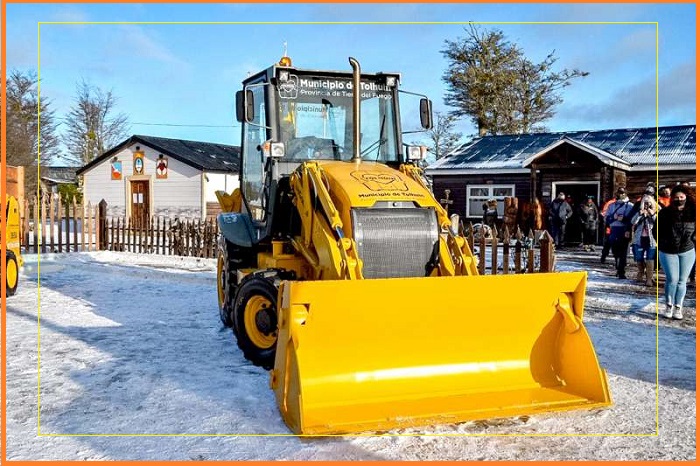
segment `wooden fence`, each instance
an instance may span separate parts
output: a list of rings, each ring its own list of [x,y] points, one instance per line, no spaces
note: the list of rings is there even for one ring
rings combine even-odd
[[[104,250],[214,258],[216,254],[218,227],[215,220],[175,219],[160,217],[152,217],[146,221],[137,223],[127,217],[107,217],[106,202],[98,205],[61,202],[59,196],[48,196],[24,202],[24,213],[22,225],[22,244],[26,252],[40,253],[55,252],[76,252]]]
[[[479,226],[470,223],[466,227],[462,226],[461,229],[472,251],[478,260],[478,269],[480,274],[497,274],[551,272],[555,271],[556,261],[554,250],[554,240],[546,230],[537,230],[524,236],[518,227],[513,234],[505,227],[501,230],[493,231],[489,234],[481,234]]]
[[[22,231],[23,245],[27,252],[70,252],[103,250],[210,258],[216,257],[217,250],[218,226],[213,217],[206,220],[153,217],[141,223],[126,217],[110,217],[106,216],[107,206],[104,201],[95,207],[91,204],[64,203],[56,196],[47,196],[40,200],[25,201]],[[518,228],[513,234],[506,227],[489,233],[478,225],[459,226],[477,260],[480,274],[552,272],[555,268],[554,241],[545,230],[537,230],[524,237]]]
[[[98,206],[79,204],[74,200],[70,203],[63,203],[59,197],[54,195],[46,195],[40,199],[35,196],[32,201],[25,200],[23,209],[24,213],[21,228],[22,244],[26,252],[69,252],[97,250],[100,240],[98,228],[100,217]]]
[[[152,217],[145,222],[134,222],[129,218],[120,217],[106,219],[102,228],[103,238],[100,249],[115,251],[122,251],[168,255],[190,256],[206,258],[216,258],[217,248],[218,226],[214,219],[205,220],[181,219],[174,220],[169,218],[157,217]]]

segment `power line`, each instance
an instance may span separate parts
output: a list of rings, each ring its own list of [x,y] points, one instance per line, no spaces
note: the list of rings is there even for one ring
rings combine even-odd
[[[241,127],[237,124],[229,125],[217,125],[195,124],[182,124],[160,123],[153,123],[137,122],[127,124],[133,125],[156,126],[182,127],[195,127],[218,128],[226,128]]]
[[[127,122],[128,125],[156,126],[175,127],[191,127],[214,128],[240,128],[240,124],[222,125],[196,124],[185,124],[163,123],[136,122],[135,122]],[[54,119],[64,122],[70,121],[66,118],[59,117]]]

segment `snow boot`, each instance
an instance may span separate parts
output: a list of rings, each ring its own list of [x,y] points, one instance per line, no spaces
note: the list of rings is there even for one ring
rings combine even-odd
[[[637,272],[636,281],[639,282],[643,282],[645,279],[645,263],[642,261],[638,262],[637,263]]]
[[[654,276],[654,261],[646,261],[646,281],[645,285],[651,287],[653,287],[655,283]]]
[[[672,318],[677,320],[681,320],[683,319],[683,315],[681,306],[676,305],[673,310],[672,313]]]
[[[665,311],[663,314],[665,318],[671,319],[673,316],[674,306],[671,304],[667,304],[666,307]]]

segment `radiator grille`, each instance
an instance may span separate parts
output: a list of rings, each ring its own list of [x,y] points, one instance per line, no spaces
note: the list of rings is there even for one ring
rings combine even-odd
[[[433,209],[419,208],[367,208],[352,210],[354,238],[356,242],[359,256],[363,261],[363,277],[368,278],[418,277],[426,275],[426,267],[437,247],[438,237],[438,229],[436,213]]]

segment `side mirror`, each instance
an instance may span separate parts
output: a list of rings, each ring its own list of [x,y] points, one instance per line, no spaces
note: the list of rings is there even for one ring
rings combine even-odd
[[[432,103],[429,99],[425,98],[420,98],[420,115],[421,125],[424,129],[428,130],[433,127],[432,110]]]
[[[246,90],[236,92],[236,117],[238,122],[252,122],[255,118],[255,110],[253,94],[251,90]]]

